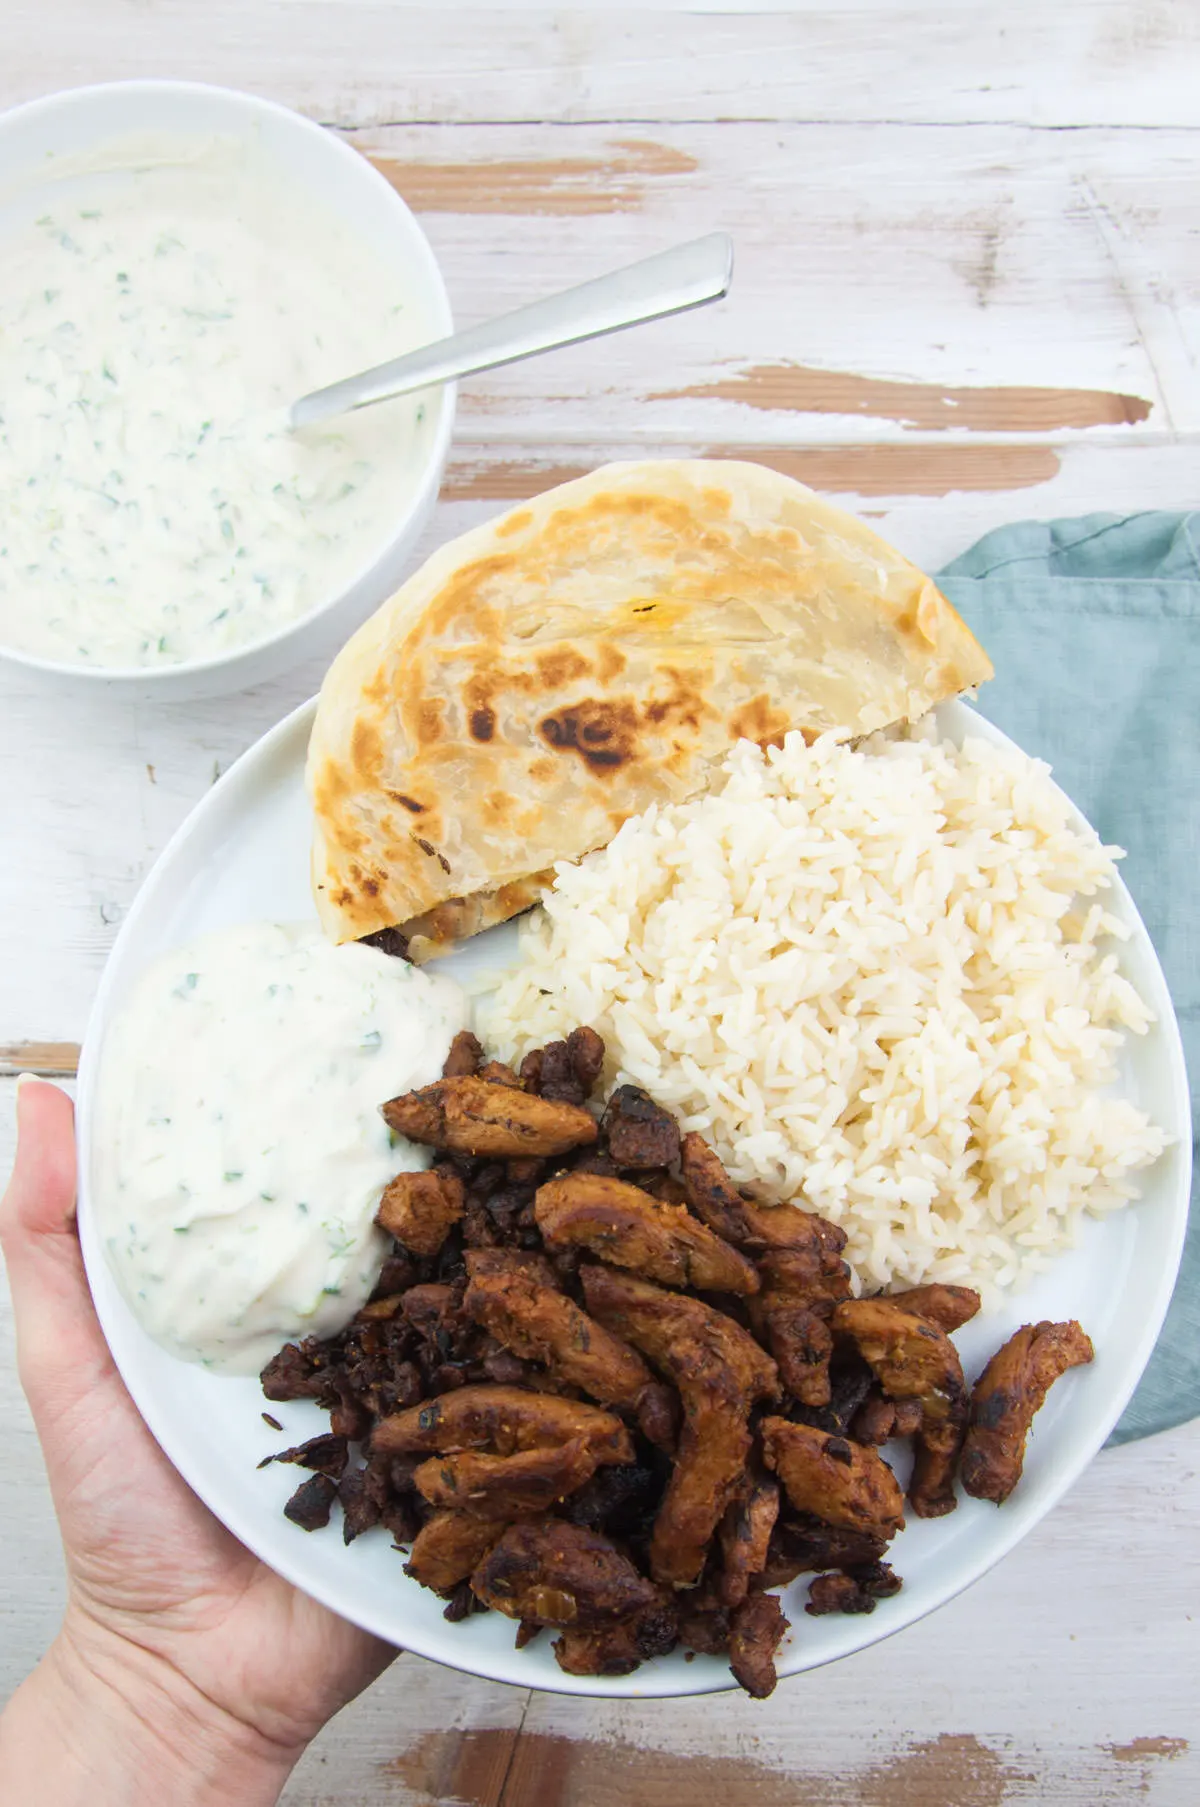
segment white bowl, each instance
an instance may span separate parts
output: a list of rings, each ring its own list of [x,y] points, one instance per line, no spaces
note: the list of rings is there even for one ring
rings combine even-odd
[[[674,1653],[621,1678],[569,1676],[558,1669],[546,1633],[524,1652],[513,1649],[514,1623],[494,1612],[447,1625],[441,1600],[406,1577],[386,1533],[377,1528],[344,1548],[338,1524],[310,1535],[285,1519],[281,1508],[301,1477],[294,1468],[256,1468],[263,1456],[328,1429],[328,1417],[307,1400],[270,1406],[284,1430],[274,1434],[261,1420],[265,1403],[257,1379],[222,1376],[178,1360],[153,1343],[134,1318],[109,1268],[96,1224],[92,1180],[96,1084],[106,1030],[142,969],[158,955],[198,935],[264,916],[288,920],[312,917],[309,865],[311,814],[302,777],[315,704],[308,703],[279,724],[242,757],[206,795],[161,854],[121,928],[96,999],[79,1068],[80,1238],[96,1309],[118,1368],[150,1429],[188,1483],[240,1540],[282,1575],[343,1616],[414,1653],[492,1680],[577,1694],[637,1698],[692,1694],[734,1686],[725,1660]],[[1096,1360],[1054,1386],[1032,1429],[1022,1482],[1003,1507],[965,1497],[949,1519],[910,1522],[888,1551],[905,1587],[870,1616],[806,1616],[807,1575],[782,1592],[792,1628],[780,1652],[779,1674],[787,1677],[867,1647],[940,1606],[981,1576],[1033,1529],[1090,1462],[1121,1414],[1151,1354],[1170,1299],[1187,1223],[1191,1156],[1190,1104],[1178,1025],[1150,938],[1124,885],[1118,882],[1104,906],[1130,929],[1120,964],[1158,1018],[1149,1034],[1127,1040],[1123,1089],[1175,1139],[1161,1159],[1142,1176],[1141,1202],[1084,1226],[1081,1241],[1028,1286],[971,1322],[955,1337],[970,1377],[1022,1322],[1077,1317],[1095,1340]],[[517,957],[515,925],[506,923],[449,957],[441,968],[474,986],[498,977]],[[1005,747],[1005,735],[957,701],[938,710],[940,729],[956,740],[970,733]]]
[[[330,132],[282,106],[236,91],[190,82],[148,80],[106,84],[70,90],[22,105],[0,116],[0,254],[7,223],[32,219],[31,201],[62,159],[92,152],[108,141],[142,133],[202,137],[217,135],[246,138],[293,176],[299,190],[317,200],[370,243],[380,262],[400,279],[427,342],[453,332],[451,310],[442,277],[428,242],[405,202],[367,159]],[[246,688],[320,654],[328,656],[398,585],[435,501],[449,449],[454,413],[455,388],[449,384],[429,395],[409,468],[415,478],[398,504],[390,539],[367,549],[362,567],[348,585],[287,627],[213,657],[159,668],[74,665],[0,645],[0,661],[60,690],[114,691],[122,700],[191,699]]]

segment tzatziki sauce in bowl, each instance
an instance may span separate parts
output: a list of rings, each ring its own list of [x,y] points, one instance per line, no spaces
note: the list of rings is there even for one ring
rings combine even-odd
[[[449,333],[452,320],[438,269],[422,233],[397,193],[367,159],[326,130],[270,102],[190,83],[136,82],[73,91],[18,108],[0,120],[0,481],[0,658],[41,676],[158,697],[206,695],[247,685],[332,648],[395,588],[437,492],[453,419],[452,389],[390,401],[301,431],[289,428],[286,409],[301,394]]]

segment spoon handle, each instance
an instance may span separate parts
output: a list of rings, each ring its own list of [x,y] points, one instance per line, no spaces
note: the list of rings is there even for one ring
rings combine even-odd
[[[728,234],[718,232],[696,239],[437,342],[302,397],[290,408],[290,426],[301,427],[402,394],[438,384],[706,304],[725,295],[732,279],[733,245]]]

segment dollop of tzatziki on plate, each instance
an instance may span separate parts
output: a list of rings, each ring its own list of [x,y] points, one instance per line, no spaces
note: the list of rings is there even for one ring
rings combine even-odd
[[[316,926],[255,923],[209,935],[159,958],[141,975],[113,1022],[102,1050],[93,1145],[93,1201],[104,1248],[131,1309],[150,1336],[175,1355],[229,1372],[256,1373],[285,1340],[333,1335],[371,1294],[388,1242],[373,1220],[383,1187],[398,1172],[427,1166],[429,1153],[394,1135],[379,1116],[383,1100],[437,1079],[454,1034],[467,1023],[467,999],[459,985],[360,944],[334,946]]]

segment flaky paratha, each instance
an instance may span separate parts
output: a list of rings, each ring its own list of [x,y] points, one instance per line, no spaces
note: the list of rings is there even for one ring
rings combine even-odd
[[[418,960],[522,910],[542,896],[557,860],[573,860],[608,842],[626,819],[655,803],[703,792],[732,743],[843,728],[858,734],[923,715],[932,705],[991,676],[986,654],[930,580],[858,520],[765,466],[731,461],[666,461],[609,465],[521,505],[438,551],[348,642],[323,684],[309,752],[308,783],[315,818],[314,885],[320,919],[340,942],[397,926]]]

